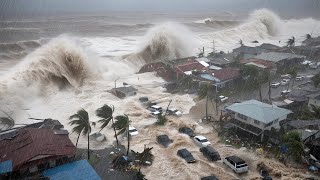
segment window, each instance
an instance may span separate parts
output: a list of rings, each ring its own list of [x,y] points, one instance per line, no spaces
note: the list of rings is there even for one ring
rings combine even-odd
[[[254,120],[254,123],[258,125],[260,125],[260,122],[256,120]]]
[[[237,114],[237,117],[243,120],[247,120],[249,118],[246,116],[241,114]]]
[[[274,123],[272,122],[269,123],[264,126],[267,127],[268,127],[272,125]]]

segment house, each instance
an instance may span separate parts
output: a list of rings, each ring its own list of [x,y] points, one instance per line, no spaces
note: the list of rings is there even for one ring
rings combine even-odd
[[[11,163],[11,172],[20,175],[27,175],[41,171],[50,167],[54,167],[57,165],[65,163],[74,158],[76,152],[76,148],[71,141],[68,136],[68,134],[62,133],[55,133],[55,130],[43,128],[24,128],[10,132],[11,136],[4,138],[0,140],[0,163],[6,162],[6,161]]]
[[[274,68],[274,64],[270,62],[262,60],[254,59],[243,59],[239,61],[241,62],[240,63],[247,65],[252,65],[262,69],[266,69],[270,70]]]
[[[305,129],[320,130],[320,120],[293,120],[291,121],[290,121],[285,124],[284,125],[285,130],[290,131],[288,130],[301,129]]]
[[[260,54],[264,52],[267,52],[263,49],[257,48],[257,47],[241,46],[241,47],[233,49],[233,53],[237,53],[243,55],[256,55]]]
[[[309,106],[312,105],[320,107],[320,92],[316,92],[318,93],[311,94],[307,96],[308,98],[308,104]]]
[[[298,55],[289,53],[271,52],[266,52],[268,53],[262,53],[254,57],[253,59],[267,61],[274,63],[277,67],[279,69],[284,69],[288,67],[289,66],[295,66],[300,63],[304,60],[305,56]]]
[[[259,46],[257,46],[257,48],[265,50],[265,52],[268,51],[268,52],[280,50],[281,48],[281,47],[268,43],[264,43]]]
[[[219,88],[232,87],[239,78],[241,77],[240,70],[235,68],[222,68],[224,69],[214,70],[209,70],[205,73],[201,74],[200,77],[205,80],[213,81],[213,85],[214,84]]]
[[[227,111],[231,112],[233,118],[230,122],[240,129],[250,133],[256,136],[261,136],[261,142],[263,139],[264,131],[272,129],[270,128],[280,129],[280,122],[286,119],[288,114],[292,113],[292,111],[282,108],[280,108],[274,105],[270,105],[256,100],[250,100],[240,103],[236,103],[226,107]]]
[[[122,86],[124,87],[120,87],[111,89],[111,93],[120,98],[125,98],[127,97],[136,95],[138,90],[131,86]]]
[[[51,180],[77,180],[81,179],[86,180],[84,179],[97,180],[102,180],[93,168],[88,162],[87,160],[79,160],[81,161],[77,161],[49,169],[44,171],[43,174],[44,176],[49,178]]]
[[[224,67],[228,67],[230,63],[234,62],[234,59],[236,55],[231,53],[225,54],[227,53],[221,52],[220,53],[216,53],[212,55],[209,55],[207,58],[211,61],[209,62],[210,66],[216,66],[224,68]]]

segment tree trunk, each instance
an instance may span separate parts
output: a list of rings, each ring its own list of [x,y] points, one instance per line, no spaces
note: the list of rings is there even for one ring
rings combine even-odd
[[[90,152],[89,139],[89,135],[90,133],[88,131],[88,160],[90,160]]]
[[[206,102],[206,116],[205,117],[207,121],[208,115],[208,95],[207,93]]]
[[[115,135],[117,146],[118,149],[119,145],[119,144],[116,131],[115,127],[113,127]],[[112,127],[114,123],[114,122],[112,117],[111,121],[112,119]]]
[[[261,85],[259,88],[259,94],[260,100],[262,103],[262,98]]]
[[[295,77],[293,77],[292,90],[295,82]]]
[[[171,99],[166,109],[166,111],[164,115],[164,119],[167,113],[168,113],[168,109],[172,101]]]
[[[127,134],[128,138],[126,139],[128,139],[127,150],[127,154],[126,154],[128,157],[130,145],[130,139],[129,128],[129,124],[128,126],[128,131],[127,129],[128,133]]]
[[[76,147],[77,147],[78,141],[81,133],[81,131],[78,135],[76,143]]]

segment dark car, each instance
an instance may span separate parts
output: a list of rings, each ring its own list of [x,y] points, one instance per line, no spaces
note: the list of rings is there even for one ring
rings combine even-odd
[[[220,154],[214,149],[210,146],[205,146],[207,147],[202,147],[200,148],[200,152],[202,152],[205,157],[207,157],[208,160],[212,161],[216,161],[221,160]]]
[[[267,170],[263,169],[261,169],[260,173],[262,177],[262,180],[272,180],[272,177],[269,176],[269,172]]]
[[[192,129],[187,127],[181,127],[180,129],[179,127],[179,132],[182,133],[189,135],[190,137],[194,137],[195,135]]]
[[[219,180],[216,176],[212,175],[213,176],[202,177],[201,180]]]
[[[190,152],[186,149],[181,149],[177,151],[177,155],[181,157],[187,161],[189,163],[193,163],[197,161],[195,159]]]
[[[158,143],[163,145],[164,147],[168,147],[169,144],[173,142],[167,135],[161,135],[157,136],[157,141]]]

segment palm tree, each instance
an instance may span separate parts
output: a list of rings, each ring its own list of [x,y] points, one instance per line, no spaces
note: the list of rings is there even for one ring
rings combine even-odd
[[[244,46],[242,39],[240,39],[239,42],[239,44],[242,46],[240,47]]]
[[[96,115],[101,118],[103,118],[97,122],[101,123],[100,131],[99,132],[103,129],[108,125],[111,120],[113,125],[114,123],[113,118],[114,108],[113,106],[109,106],[105,104],[106,105],[104,105],[100,108],[96,110]],[[115,127],[113,127],[114,132],[117,144],[117,147],[119,147],[119,144]]]
[[[126,115],[120,115],[115,117],[116,120],[112,126],[117,130],[118,130],[117,136],[118,135],[122,134],[126,132],[127,132],[128,145],[127,150],[127,154],[126,154],[128,157],[130,145],[130,140],[129,127],[130,121],[128,116]]]
[[[283,138],[284,143],[288,145],[289,149],[289,153],[297,162],[301,161],[301,156],[303,155],[304,149],[303,144],[301,140],[300,136],[298,132],[290,132],[286,134],[285,134]]]
[[[132,152],[135,159],[136,160],[137,160],[139,164],[145,165],[147,161],[151,163],[152,163],[154,159],[154,155],[151,153],[151,149],[152,151],[153,147],[150,148],[145,146],[144,149],[144,151],[140,153],[138,152],[136,152],[132,150],[130,151]]]
[[[289,47],[293,47],[295,44],[295,38],[293,35],[291,39],[290,37],[287,42],[287,46]]]
[[[306,34],[306,39],[310,39],[311,37],[311,35],[310,34]]]
[[[161,112],[159,115],[158,113],[156,125],[164,125],[166,123],[167,119],[165,115],[161,115],[163,114]]]
[[[88,159],[90,159],[89,146],[89,135],[91,132],[91,123],[94,127],[95,126],[95,122],[91,122],[89,121],[89,117],[88,112],[83,109],[81,109],[75,114],[69,117],[69,119],[73,121],[69,122],[70,125],[76,127],[73,127],[73,131],[71,132],[75,132],[79,135],[78,136],[76,143],[76,148],[77,146],[78,142],[81,132],[83,136],[87,135],[88,141]]]
[[[310,104],[310,108],[308,107],[305,108],[302,112],[299,118],[300,119],[305,120],[320,119],[320,107]]]
[[[146,176],[141,172],[140,168],[136,175],[137,179],[138,180],[148,180],[144,177]]]

